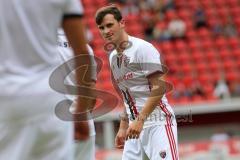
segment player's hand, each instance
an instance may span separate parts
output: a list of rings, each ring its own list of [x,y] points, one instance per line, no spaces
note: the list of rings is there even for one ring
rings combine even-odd
[[[88,121],[80,121],[78,122],[74,122],[74,139],[77,141],[84,141],[88,139],[89,137],[89,128]]]
[[[128,130],[127,128],[127,133],[126,137],[127,141],[129,139],[138,139],[143,128],[144,122],[145,121],[140,120],[136,120],[134,121],[130,124]]]
[[[119,130],[115,138],[115,147],[118,149],[123,149],[124,147],[125,142],[126,138],[126,134],[127,130],[125,129],[119,129]]]

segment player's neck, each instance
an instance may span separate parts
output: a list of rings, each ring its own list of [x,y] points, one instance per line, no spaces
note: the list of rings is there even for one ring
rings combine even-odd
[[[117,49],[118,54],[122,54],[125,49],[124,47],[123,49],[124,45],[120,45],[123,43],[121,42],[127,42],[128,40],[128,34],[125,32],[124,32],[121,37],[119,41],[116,43],[118,47],[117,47],[116,51]]]

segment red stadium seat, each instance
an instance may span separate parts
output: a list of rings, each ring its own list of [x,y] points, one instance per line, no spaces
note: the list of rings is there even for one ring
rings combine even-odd
[[[223,37],[218,37],[215,42],[216,47],[219,49],[227,48],[228,47],[226,39]]]
[[[210,73],[206,71],[205,73],[201,74],[201,76],[199,76],[199,80],[202,85],[203,83],[203,86],[205,86],[213,83],[214,79],[213,81],[213,78],[211,74],[208,74]]]
[[[233,55],[235,59],[236,59],[240,60],[240,48],[237,49],[233,51],[232,52]]]
[[[134,35],[137,35],[143,33],[143,29],[142,26],[137,23],[134,24],[136,25],[132,25],[128,26],[129,32]]]
[[[194,30],[190,30],[190,29],[186,32],[186,36],[191,40],[195,40],[197,37],[197,32]],[[190,23],[192,23],[191,21]]]
[[[106,6],[105,5],[109,2],[106,0],[97,0],[93,1],[97,3],[96,4],[100,7]],[[95,4],[95,3],[94,2],[94,4]]]
[[[82,2],[85,8],[85,11],[88,10],[88,7],[92,7],[93,5],[93,1],[86,0],[82,0]]]
[[[181,52],[178,54],[178,58],[177,58],[179,63],[183,64],[191,62],[191,55],[190,57],[189,53],[185,52]]]
[[[216,1],[212,1],[215,3],[216,7],[225,7],[226,5],[226,0],[214,0]]]
[[[229,72],[236,69],[235,61],[231,59],[227,59],[229,60],[225,60],[223,64],[225,72]]]
[[[223,23],[224,21],[222,20],[226,20],[227,16],[229,15],[228,8],[225,7],[227,6],[220,6],[222,7],[218,7],[217,11],[217,15],[222,18],[220,19]]]
[[[184,75],[189,74],[191,73],[192,69],[192,65],[189,63],[185,63],[181,66],[180,70],[181,69],[182,72],[183,70]]]
[[[104,47],[104,43],[106,43],[101,39],[95,39],[92,44],[95,45],[93,46],[99,49],[101,48],[103,51]]]
[[[205,10],[209,10],[208,9],[213,7],[213,2],[208,0],[201,0],[200,2],[202,6]]]
[[[188,4],[190,8],[196,8],[200,5],[198,1],[192,0],[187,2],[189,3]]]
[[[191,12],[189,10],[185,9],[181,10],[179,10],[178,13],[179,17],[184,20],[188,20],[192,18]]]
[[[203,84],[203,88],[206,93],[207,97],[209,95],[212,95],[214,90],[214,87],[212,82],[209,83],[204,85]],[[210,76],[211,76],[211,75],[210,74]]]
[[[196,64],[196,68],[198,72],[198,73],[202,74],[201,75],[206,73],[208,70],[208,65],[204,62],[200,62],[202,63],[198,63]]]
[[[240,5],[238,4],[240,4],[238,0],[228,0],[227,2],[230,7],[235,7]]]
[[[208,29],[204,28],[201,28],[198,33],[199,34],[199,38],[204,39],[202,40],[208,39],[211,35],[211,33]],[[205,41],[203,41],[203,42],[204,42]]]
[[[165,14],[167,20],[171,20],[174,19],[174,18],[176,15],[177,14],[176,11],[172,10],[167,10],[167,12]]]
[[[213,50],[208,50],[210,51],[206,51],[205,56],[206,54],[206,57],[209,62],[213,61],[217,59],[217,53]]]
[[[206,36],[202,41],[202,47],[204,50],[208,50],[214,47],[213,39],[212,41],[209,37],[208,35],[208,37]]]
[[[126,22],[127,24],[131,24],[135,22],[140,23],[139,20],[140,17],[137,15],[129,15],[125,17]]]
[[[238,17],[240,14],[240,7],[236,5],[235,7],[234,5],[233,9],[232,7],[230,11],[233,18]]]
[[[222,49],[224,50],[220,50],[219,53],[222,59],[225,60],[231,58],[231,52],[227,49]]]
[[[236,35],[236,37],[232,37],[228,39],[228,43],[231,48],[235,50],[235,49],[240,48],[239,43],[239,39],[237,37]]]
[[[177,59],[175,58],[177,58],[173,52],[163,52],[164,54],[165,59],[167,60],[168,59],[170,61],[174,61],[174,63]]]
[[[177,103],[182,104],[186,104],[190,102],[188,101],[190,101],[188,97],[181,97],[181,98],[176,100]]]
[[[196,95],[194,96],[193,96],[192,100],[197,103],[202,102],[204,99],[202,96]]]
[[[175,5],[179,8],[187,8],[188,2],[187,4],[185,0],[176,0],[178,1],[174,1]]]
[[[84,19],[86,20],[88,25],[90,28],[94,28],[95,27],[96,28],[95,18],[94,17],[90,18],[91,17]]]
[[[240,58],[239,58],[236,63],[237,69],[240,70]],[[239,72],[239,74],[240,74],[240,73]]]
[[[186,76],[184,72],[185,77],[184,78],[183,83],[187,86],[193,83],[193,79],[191,75],[192,74],[186,74]],[[191,67],[191,66],[190,65],[190,67]],[[189,73],[190,73],[190,72],[189,71]]]
[[[189,46],[192,51],[202,50],[201,49],[201,42],[198,40],[193,40],[189,42]]]
[[[239,76],[239,72],[235,71],[231,71],[224,74],[226,74],[226,79],[231,82],[232,81],[233,81],[237,80]]]
[[[163,52],[170,52],[174,51],[173,44],[171,42],[167,41],[162,43],[161,44],[161,50],[163,50]]]
[[[184,21],[186,25],[187,30],[188,29],[193,28],[193,24],[194,26],[192,19],[185,19]]]
[[[180,66],[177,64],[175,64],[177,63],[173,61],[173,62],[168,63],[167,66],[169,69],[169,74],[173,74],[179,71]]]
[[[214,17],[216,14],[216,9],[212,7],[206,10],[205,11],[206,17],[210,18],[208,17]]]
[[[96,10],[96,8],[92,5],[90,6],[84,11],[84,15],[88,18],[90,18],[94,17]]]
[[[197,52],[193,52],[192,56],[194,61],[198,63],[201,62],[205,61],[205,57],[203,52],[195,51]]]
[[[214,73],[218,72],[221,68],[221,62],[220,61],[216,59],[217,60],[215,60],[211,62],[210,63],[208,66],[208,67],[212,73]]]
[[[186,51],[188,47],[187,46],[186,42],[183,40],[177,40],[175,43],[175,47],[178,51],[182,52],[180,51]]]

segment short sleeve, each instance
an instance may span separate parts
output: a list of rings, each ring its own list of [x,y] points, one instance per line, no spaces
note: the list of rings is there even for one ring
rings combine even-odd
[[[161,73],[163,73],[163,68],[161,62],[160,54],[156,48],[153,45],[149,44],[141,44],[138,50],[138,60],[137,58],[138,63],[140,63],[141,70],[143,71],[146,77],[148,77],[158,72]]]
[[[66,3],[64,11],[64,17],[71,16],[71,15],[78,16],[82,16],[84,11],[83,12],[83,7],[81,1],[79,0],[66,0]]]

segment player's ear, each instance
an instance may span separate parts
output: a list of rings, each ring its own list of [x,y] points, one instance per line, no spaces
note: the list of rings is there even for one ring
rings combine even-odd
[[[125,27],[125,19],[123,19],[119,21],[120,27],[123,28]]]

